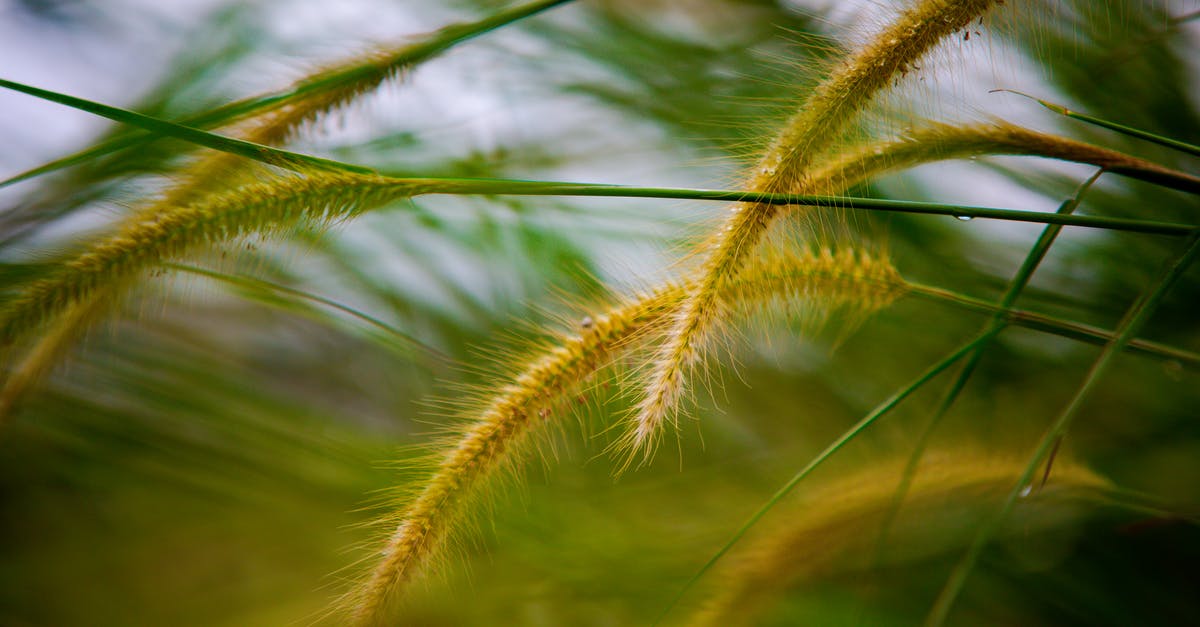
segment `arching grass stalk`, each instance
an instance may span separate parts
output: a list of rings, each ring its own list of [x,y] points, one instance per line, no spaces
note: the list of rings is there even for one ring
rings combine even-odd
[[[939,594],[925,622],[926,627],[940,627],[944,622],[983,550],[993,537],[1004,518],[1009,514],[1024,491],[1029,489],[1039,467],[1066,432],[1092,391],[1109,368],[1113,360],[1136,335],[1174,284],[1200,253],[1200,233],[1191,237],[1181,255],[1166,265],[1150,291],[1131,307],[1117,329],[1117,335],[1105,347],[1086,375],[1082,384],[1039,442],[1019,479],[1009,492],[1001,506],[980,528],[963,557],[955,567]]]
[[[1030,130],[1000,120],[987,123],[963,125],[932,123],[906,132],[897,140],[874,143],[845,151],[833,158],[813,174],[815,179],[827,181],[830,189],[845,189],[886,172],[903,170],[936,161],[995,155],[1034,156],[1094,165],[1111,173],[1194,194],[1200,193],[1200,178],[1113,150],[1062,137]]]
[[[901,13],[895,21],[837,68],[815,90],[798,112],[790,119],[755,167],[746,187],[762,192],[810,191],[810,167],[819,153],[827,153],[862,108],[894,81],[893,77],[916,61],[948,35],[971,23],[993,5],[995,0],[921,0]],[[677,313],[672,329],[655,357],[646,380],[644,395],[623,444],[628,453],[626,464],[636,457],[649,460],[665,421],[673,419],[683,393],[688,369],[699,359],[723,307],[718,297],[722,284],[736,277],[746,256],[755,248],[778,211],[777,206],[747,202],[737,205],[712,239],[699,272],[700,279]]]
[[[872,562],[874,567],[881,563],[893,522],[903,505],[913,481],[918,466],[930,439],[972,375],[987,347],[983,345],[968,357],[926,426],[918,438],[895,491],[894,501],[882,520]],[[1009,285],[1000,303],[1000,307],[1007,310],[1013,306],[1063,228],[1059,225],[1048,225],[1042,231]],[[1081,202],[1083,197],[1104,172],[1102,168],[1081,184],[1073,195],[1061,204],[1057,214],[1072,214]],[[1001,329],[1008,324],[1002,313],[996,312],[984,329]]]
[[[454,530],[464,507],[487,479],[519,457],[513,451],[555,414],[558,402],[629,345],[631,338],[663,323],[686,293],[688,286],[671,284],[591,318],[582,332],[561,335],[549,351],[534,360],[509,382],[500,387],[444,455],[418,496],[403,509],[402,517],[367,581],[347,598],[356,625],[379,624],[387,620],[390,605]],[[824,251],[817,253],[782,253],[763,260],[747,269],[747,281],[739,283],[729,297],[744,304],[780,297],[804,299],[820,307],[852,306],[861,309],[865,301],[882,308],[903,292],[903,284],[888,261],[847,251],[840,254]]]
[[[284,116],[287,120],[275,120],[272,135],[283,136],[295,129],[297,125],[378,85],[407,68],[429,59],[462,42],[554,7],[571,0],[537,0],[510,8],[476,21],[449,25],[425,36],[417,42],[401,46],[389,51],[353,57],[335,66],[311,74],[285,90],[241,100],[182,120],[177,126],[208,129],[288,107],[293,109]],[[93,159],[122,149],[134,147],[157,138],[154,134],[132,134],[112,139],[92,148],[27,171],[0,182],[2,187]],[[162,132],[139,125],[142,129],[157,133]]]
[[[913,381],[887,399],[839,437],[797,473],[776,492],[733,535],[684,585],[671,600],[654,623],[660,624],[689,590],[724,556],[772,509],[814,470],[875,422],[887,414],[911,394],[962,358],[992,338],[1000,330],[989,330],[974,337],[925,371]]]
[[[1047,109],[1064,116],[1154,143],[1195,156],[1200,156],[1200,146],[1170,138],[1072,110],[1064,106],[1049,102],[1019,91],[1008,89],[996,89],[991,92],[1003,92],[1015,94],[1034,100]]]

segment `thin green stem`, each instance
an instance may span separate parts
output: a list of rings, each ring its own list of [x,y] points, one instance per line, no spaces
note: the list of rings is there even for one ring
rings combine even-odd
[[[1032,211],[1001,209],[952,204],[891,200],[842,196],[767,193],[735,190],[718,190],[683,188],[638,187],[530,181],[437,178],[433,179],[409,179],[413,183],[419,183],[430,194],[541,195],[596,197],[627,197],[743,202],[778,205],[792,205],[857,210],[952,216],[961,219],[979,218],[1094,228],[1177,236],[1189,235],[1198,228],[1194,225],[1109,217],[1065,215]]]
[[[1195,156],[1200,156],[1200,146],[1158,135],[1153,133],[1072,110],[1064,106],[1050,102],[1020,91],[1008,89],[996,89],[991,92],[1005,92],[1014,94],[1034,100],[1044,107],[1058,114],[1077,120],[1174,149]]]
[[[874,551],[872,569],[878,566],[881,561],[891,527],[903,504],[915,477],[917,468],[932,436],[976,369],[988,345],[983,344],[969,356],[943,398],[929,422],[918,438],[913,451],[904,469],[892,503],[884,517]],[[1001,301],[1000,307],[1009,311],[1042,261],[1062,229],[1061,225],[1047,225],[1042,232],[1015,275]],[[1060,205],[1057,214],[1073,214],[1086,193],[1104,172],[1104,169],[1099,169],[1078,187],[1074,194]],[[996,311],[984,329],[1003,329],[1008,323],[1002,312]]]
[[[377,61],[372,58],[332,72],[324,73],[284,90],[240,100],[181,120],[177,125],[196,129],[207,129],[234,122],[274,110],[302,98],[346,88],[379,69]],[[570,1],[566,0],[538,0],[516,6],[473,22],[452,24],[431,33],[420,41],[403,48],[391,57],[391,66],[401,67],[422,62],[458,44],[480,35]],[[81,163],[91,159],[158,139],[156,131],[142,126],[152,134],[133,133],[111,139],[91,148],[26,171],[0,182],[0,188]]]
[[[1107,345],[1089,370],[1081,386],[1038,444],[1026,468],[998,511],[983,524],[964,556],[956,566],[940,593],[925,623],[926,627],[939,627],[943,624],[982,552],[1024,491],[1031,488],[1031,482],[1039,466],[1064,435],[1086,400],[1115,358],[1133,338],[1150,317],[1170,289],[1200,252],[1200,235],[1194,235],[1189,239],[1185,251],[1164,269],[1151,291],[1132,306],[1118,328],[1116,337]]]
[[[1000,314],[1008,324],[1048,333],[1091,344],[1103,346],[1116,336],[1112,331],[1089,325],[1069,321],[1024,310],[1002,308],[997,304],[963,295],[954,291],[907,282],[906,287],[913,295],[983,313]],[[1200,354],[1155,342],[1141,339],[1130,340],[1126,348],[1130,352],[1178,362],[1183,365],[1200,368]]]
[[[974,337],[925,371],[913,381],[887,399],[828,446],[786,483],[734,533],[732,537],[683,586],[656,620],[655,624],[661,623],[687,592],[755,525],[805,478],[819,466],[879,419],[886,415],[910,395],[960,359],[996,334],[1000,330],[989,330]]]

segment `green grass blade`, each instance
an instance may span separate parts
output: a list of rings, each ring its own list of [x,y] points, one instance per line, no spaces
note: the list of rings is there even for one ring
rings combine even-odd
[[[1200,156],[1200,146],[1166,137],[1072,110],[1064,106],[1047,101],[1019,91],[1008,89],[996,89],[991,92],[1004,92],[1011,93],[1032,99],[1044,107],[1056,113],[1067,117],[1154,143],[1195,156]]]
[[[374,170],[361,166],[353,165],[274,148],[232,138],[171,122],[112,106],[7,80],[0,78],[0,87],[5,88],[81,110],[122,123],[133,125],[148,131],[198,144],[206,147],[293,170],[317,169],[350,172],[357,174],[371,174]]]
[[[592,197],[647,198],[742,202],[781,205],[793,205],[842,209],[952,216],[961,220],[978,218],[1106,229],[1164,235],[1183,236],[1192,234],[1198,227],[1184,224],[1098,216],[1084,216],[939,203],[879,199],[858,197],[788,194],[728,190],[646,187],[492,179],[420,178],[416,179],[396,179],[426,190],[424,194],[546,195]]]
[[[128,148],[135,147],[160,138],[160,136],[152,132],[138,129],[131,131],[74,154],[55,160],[0,181],[1,188],[76,165]],[[286,96],[277,94],[232,103],[204,113],[186,118],[176,123],[184,126],[206,130],[223,123],[239,120],[253,113],[269,108],[274,104],[286,102]]]
[[[919,214],[951,216],[960,219],[970,219],[979,218],[1070,226],[1078,226],[1156,234],[1181,236],[1189,234],[1197,228],[1191,225],[1106,217],[1065,215],[1032,211],[1000,209],[938,203],[875,199],[867,198],[781,194],[776,195],[706,190],[689,190],[678,192],[665,192],[661,197],[687,198],[709,200],[732,200],[871,211],[886,211]],[[625,195],[651,197],[653,193],[643,193],[639,188],[624,188]]]
[[[1038,468],[1067,430],[1086,400],[1114,359],[1132,339],[1150,317],[1170,289],[1200,253],[1200,235],[1195,235],[1189,239],[1186,249],[1174,262],[1166,266],[1149,293],[1133,305],[1118,328],[1117,335],[1105,348],[1089,370],[1080,387],[1040,441],[1022,475],[1007,497],[999,510],[983,524],[963,557],[955,567],[935,602],[925,622],[926,627],[939,627],[943,624],[982,552],[1024,491],[1031,488],[1031,483]]]
[[[805,478],[819,466],[875,422],[887,414],[910,395],[960,359],[987,341],[1000,330],[984,331],[929,368],[909,384],[884,401],[827,447],[787,482],[733,534],[731,538],[687,581],[656,620],[655,624],[661,623],[687,592],[755,525]]]
[[[362,64],[320,76],[285,90],[240,100],[181,120],[178,125],[206,130],[268,112],[301,98],[345,87],[362,78],[363,74],[377,69],[373,59]],[[409,45],[391,59],[396,67],[420,63],[460,43],[572,0],[537,0],[516,6],[476,21],[449,25],[431,33],[419,42]],[[151,134],[135,133],[114,138],[87,149],[23,172],[0,182],[0,188],[88,161],[95,158],[158,139],[152,130]]]
[[[874,551],[873,563],[877,567],[881,561],[891,526],[902,506],[916,474],[917,467],[933,435],[971,377],[988,345],[983,344],[969,356],[938,406],[929,422],[918,438],[913,451],[903,471],[896,493],[882,524]],[[1051,224],[1045,227],[1015,275],[1001,301],[1000,306],[1003,310],[1010,310],[1020,295],[1061,231],[1063,226]],[[1086,193],[1104,172],[1101,168],[1080,185],[1074,194],[1060,205],[1057,214],[1072,214],[1078,206]],[[1001,329],[1008,324],[1002,312],[997,310],[984,330]]]

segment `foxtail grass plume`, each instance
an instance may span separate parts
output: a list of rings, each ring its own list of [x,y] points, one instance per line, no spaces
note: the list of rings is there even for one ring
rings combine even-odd
[[[821,84],[787,123],[752,171],[746,187],[755,191],[808,193],[813,187],[811,169],[817,155],[828,151],[857,115],[878,94],[888,87],[902,70],[920,59],[944,38],[969,24],[997,3],[993,0],[920,0],[902,12],[895,21],[833,71],[832,75]],[[739,203],[713,237],[699,272],[700,277],[676,314],[671,331],[655,358],[625,444],[630,458],[649,459],[665,422],[677,413],[689,367],[697,361],[723,310],[719,295],[723,284],[735,280],[747,256],[753,251],[780,209],[767,204]]]
[[[744,550],[730,556],[727,567],[714,578],[711,594],[688,624],[709,627],[753,624],[775,599],[790,588],[871,566],[876,537],[893,504],[896,482],[906,462],[904,456],[877,460],[824,486],[814,487],[785,512],[778,512],[775,522]],[[900,517],[895,521],[882,564],[905,563],[957,550],[968,544],[975,526],[995,510],[1018,479],[1027,460],[1022,457],[965,447],[931,451],[923,460]],[[1090,470],[1068,460],[1057,466],[1050,482],[1023,501],[1016,521],[1008,527],[1011,533],[1030,534],[1066,525],[1086,512],[1086,500],[1110,485]]]
[[[631,339],[667,322],[690,286],[670,284],[590,318],[581,333],[562,335],[555,346],[498,389],[447,450],[416,498],[402,509],[401,520],[386,543],[379,561],[364,584],[345,599],[357,625],[385,624],[391,605],[450,535],[474,493],[504,466],[519,462],[516,449],[545,422],[558,414],[557,405],[605,364],[626,350]],[[850,304],[856,309],[884,307],[906,291],[904,282],[886,258],[851,252],[825,250],[818,252],[781,251],[751,262],[740,282],[730,285],[726,299],[749,308],[768,300],[800,301],[814,307],[836,308]]]
[[[932,122],[907,131],[898,139],[875,142],[843,150],[812,171],[810,188],[813,193],[835,193],[890,171],[902,170],[937,161],[999,155],[1032,156],[1093,165],[1109,172],[1191,193],[1200,192],[1200,177],[1173,169],[1114,150],[1051,134],[1034,131],[1008,122],[996,121],[960,125]]]
[[[144,216],[63,264],[47,277],[37,280],[0,308],[0,339],[10,342],[73,307],[82,307],[98,293],[114,294],[145,270],[167,260],[173,259],[204,245],[224,242],[248,235],[268,235],[285,231],[303,223],[321,225],[344,219],[386,202],[420,193],[421,189],[411,185],[398,185],[388,178],[335,174],[318,174],[308,177],[283,177],[271,182],[251,184],[156,216]]]

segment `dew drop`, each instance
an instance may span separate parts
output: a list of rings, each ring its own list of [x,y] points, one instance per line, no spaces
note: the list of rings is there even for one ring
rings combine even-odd
[[[1032,485],[1026,485],[1019,493],[1019,497],[1024,498],[1028,497],[1032,492]]]
[[[970,221],[974,219],[974,217],[973,216],[965,215],[956,215],[955,218],[961,221]]]

